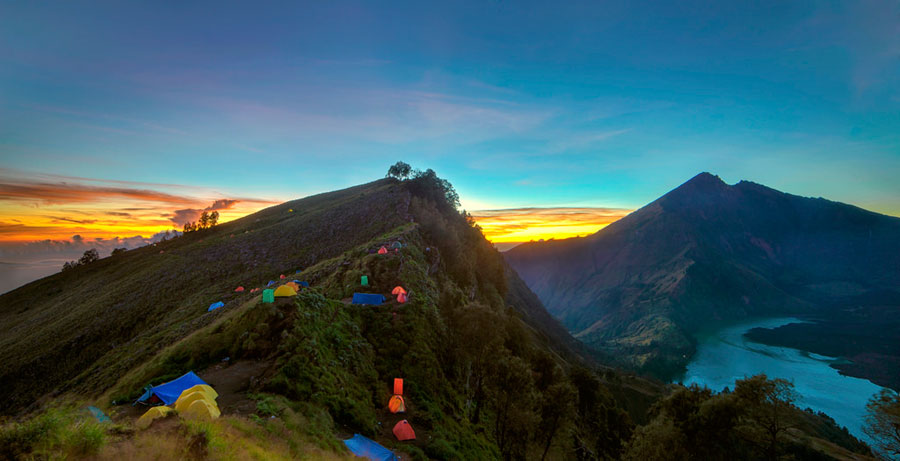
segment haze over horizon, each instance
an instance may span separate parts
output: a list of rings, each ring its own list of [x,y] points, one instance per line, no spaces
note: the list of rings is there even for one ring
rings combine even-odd
[[[0,6],[0,263],[45,262],[44,273],[92,244],[104,248],[145,245],[159,232],[180,227],[204,210],[217,210],[226,222],[275,203],[375,180],[396,160],[431,169],[455,184],[464,208],[476,215],[489,238],[500,244],[590,234],[706,170],[730,184],[746,179],[793,194],[823,197],[900,217],[900,35],[897,2],[868,2],[639,5],[629,1],[562,5],[467,2],[434,6],[414,2],[374,6],[361,3],[285,4],[267,11],[250,5],[105,3],[90,9],[70,3],[46,4],[17,3]]]

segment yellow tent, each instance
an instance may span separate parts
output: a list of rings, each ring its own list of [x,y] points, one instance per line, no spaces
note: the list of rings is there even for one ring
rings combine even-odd
[[[210,386],[205,384],[198,384],[187,389],[182,392],[181,396],[187,395],[199,390],[204,392],[209,395],[212,400],[215,400],[218,396],[217,392]]]
[[[217,406],[205,399],[194,400],[184,411],[180,412],[180,414],[185,417],[196,419],[210,420],[218,418],[220,415],[220,411]]]
[[[174,411],[172,408],[165,406],[157,406],[150,409],[141,416],[137,421],[135,425],[140,429],[144,429],[150,426],[155,419],[163,417]]]
[[[282,285],[276,289],[274,293],[274,297],[286,297],[298,295],[297,294],[296,290],[291,287],[287,285]]]
[[[182,412],[186,411],[189,406],[196,400],[204,400],[216,406],[215,399],[210,397],[206,392],[200,391],[196,391],[189,394],[182,394],[176,402],[175,401],[174,407],[177,411]]]

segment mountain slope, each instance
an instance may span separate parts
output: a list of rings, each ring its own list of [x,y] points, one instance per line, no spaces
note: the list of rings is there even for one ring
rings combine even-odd
[[[900,304],[900,219],[881,215],[844,204],[782,193],[758,184],[743,181],[731,187],[712,174],[702,173],[664,196],[589,237],[523,244],[507,252],[505,257],[549,309],[576,336],[600,351],[619,351],[629,364],[666,378],[678,372],[693,352],[692,332],[712,322],[752,316],[808,313],[846,304]]]
[[[159,384],[192,369],[204,375],[228,362],[227,370],[263,370],[253,376],[241,376],[246,391],[225,401],[261,396],[266,401],[282,402],[278,415],[300,412],[308,419],[327,420],[316,432],[317,440],[333,447],[333,432],[359,431],[395,446],[389,431],[397,417],[384,411],[393,377],[404,376],[410,413],[406,416],[419,432],[421,443],[402,448],[413,455],[443,458],[495,458],[536,449],[530,437],[504,438],[503,434],[530,431],[540,416],[539,395],[566,383],[568,371],[594,363],[511,270],[473,224],[457,212],[446,196],[448,185],[428,176],[403,182],[390,179],[282,204],[220,226],[112,257],[31,283],[0,297],[0,395],[3,413],[14,415],[58,401],[89,401],[106,408],[106,401],[132,401],[147,383]],[[621,423],[622,437],[602,450],[620,450],[632,424],[619,405],[632,410],[638,420],[663,390],[659,385],[608,370],[603,378],[592,378],[583,387],[590,399],[585,408],[601,405]],[[313,288],[290,301],[264,305],[257,294],[233,292],[236,286],[260,287],[281,274],[311,282]],[[389,294],[397,284],[410,290],[409,303],[370,307],[343,303],[355,290]],[[373,254],[380,246],[400,241],[404,248],[386,255]],[[563,450],[573,439],[550,436],[552,451]],[[245,415],[247,404],[223,407],[228,414]],[[108,411],[127,422],[128,412],[111,406]],[[224,307],[207,313],[207,305],[223,299]],[[503,415],[512,408],[528,425]],[[577,443],[598,444],[587,431]],[[519,380],[515,387],[502,386],[503,379]],[[368,275],[369,287],[360,287],[360,275]]]

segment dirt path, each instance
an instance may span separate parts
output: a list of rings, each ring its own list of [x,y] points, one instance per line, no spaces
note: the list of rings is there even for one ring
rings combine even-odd
[[[213,387],[219,395],[217,402],[219,407],[223,414],[234,414],[247,415],[256,412],[256,402],[247,397],[247,391],[253,389],[259,380],[273,364],[271,361],[264,361],[242,360],[230,365],[222,363],[213,366],[197,374]]]

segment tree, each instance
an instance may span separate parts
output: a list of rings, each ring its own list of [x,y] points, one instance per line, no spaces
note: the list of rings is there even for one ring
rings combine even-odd
[[[873,396],[867,404],[867,413],[865,420],[864,432],[875,441],[875,448],[884,459],[900,459],[900,394],[889,389],[882,389],[879,393]]]
[[[85,251],[82,257],[79,259],[78,264],[81,265],[89,264],[99,259],[100,259],[98,251],[95,249],[91,249]]]
[[[65,262],[62,268],[63,273],[64,272],[73,269],[79,265],[74,261],[67,261],[69,262]]]
[[[736,381],[734,396],[738,399],[748,421],[741,427],[750,442],[755,444],[763,450],[768,458],[772,460],[778,459],[778,450],[779,440],[787,430],[793,427],[790,423],[789,413],[797,396],[792,382],[779,378],[770,381],[764,373],[755,376]]]
[[[564,426],[574,412],[574,401],[576,397],[576,391],[572,385],[564,380],[549,386],[541,397],[540,416],[540,422],[537,428],[539,442],[543,444],[542,461],[546,458],[554,438],[559,432],[560,427]]]
[[[504,459],[523,459],[527,448],[527,443],[530,438],[532,430],[536,424],[537,416],[534,411],[535,396],[531,370],[527,362],[519,357],[505,354],[497,361],[495,372],[491,377],[488,398],[489,405],[494,411],[494,436],[498,447]]]
[[[200,229],[205,229],[209,227],[209,214],[207,211],[203,211],[201,215],[198,223]]]
[[[114,256],[125,253],[128,250],[125,248],[116,248],[112,250],[111,255]]]
[[[409,178],[412,170],[410,165],[402,161],[398,161],[398,162],[391,166],[388,171],[385,177],[392,177],[401,180],[405,180]]]
[[[209,227],[213,227],[217,225],[219,217],[219,215],[218,211],[213,211],[209,216],[208,223]]]

